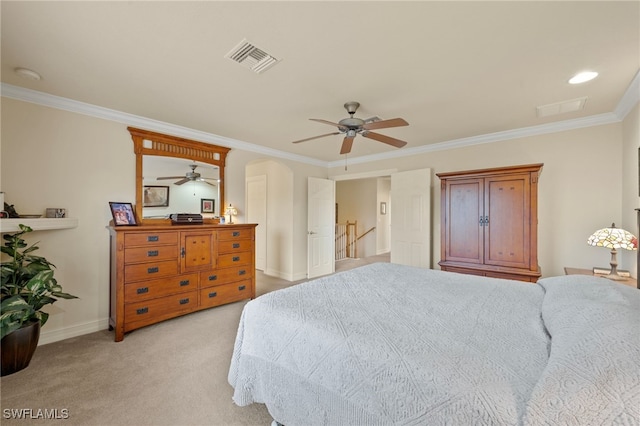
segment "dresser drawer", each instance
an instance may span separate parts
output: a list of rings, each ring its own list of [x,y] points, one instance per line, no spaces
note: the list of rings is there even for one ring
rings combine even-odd
[[[141,301],[197,289],[198,281],[198,274],[189,274],[159,279],[142,281],[131,283],[125,285],[125,297],[126,303],[138,302]]]
[[[246,280],[235,283],[212,287],[200,290],[200,307],[202,308],[215,306],[241,300],[246,299],[251,297],[251,280]]]
[[[253,229],[230,229],[226,230],[218,230],[218,241],[232,240],[236,240],[251,239],[253,234]]]
[[[177,245],[168,245],[166,246],[145,247],[125,248],[125,264],[135,263],[173,259],[178,259],[178,249]]]
[[[146,280],[170,276],[178,274],[178,260],[168,260],[166,261],[150,262],[146,263],[125,265],[124,272],[124,279],[125,283],[143,280]]]
[[[251,239],[245,239],[243,240],[229,240],[219,241],[218,246],[218,253],[229,253],[241,251],[251,251],[253,242]]]
[[[248,279],[253,277],[254,269],[251,265],[247,265],[238,267],[219,269],[200,273],[200,288],[203,288],[211,286],[216,286],[242,280]]]
[[[197,309],[198,301],[197,302],[198,293],[196,289],[194,291],[182,293],[135,303],[125,304],[125,331],[154,323],[158,321],[174,317]]]
[[[152,232],[130,233],[125,234],[124,238],[125,248],[132,247],[132,246],[167,245],[173,244],[177,245],[178,241],[178,233],[174,231],[175,232]]]
[[[251,264],[253,259],[253,252],[239,252],[237,253],[223,254],[218,256],[218,267],[223,268],[244,265]]]

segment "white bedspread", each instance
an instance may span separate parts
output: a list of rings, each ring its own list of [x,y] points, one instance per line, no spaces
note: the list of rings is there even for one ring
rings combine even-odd
[[[550,340],[540,315],[545,292],[541,286],[523,282],[493,279],[380,263],[337,274],[267,294],[248,303],[242,314],[228,379],[235,390],[233,401],[242,406],[256,402],[265,403],[273,418],[287,426],[306,425],[514,425],[520,423],[533,390],[547,366]]]

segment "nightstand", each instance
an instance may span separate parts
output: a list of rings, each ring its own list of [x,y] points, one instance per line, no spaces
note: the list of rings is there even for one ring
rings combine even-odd
[[[566,267],[564,269],[566,275],[585,275],[598,276],[604,278],[602,279],[607,279],[606,276],[600,275],[594,275],[591,269],[585,269]],[[615,280],[609,280],[609,281],[625,285],[632,287],[637,288],[637,280],[632,277],[622,280],[617,281]]]

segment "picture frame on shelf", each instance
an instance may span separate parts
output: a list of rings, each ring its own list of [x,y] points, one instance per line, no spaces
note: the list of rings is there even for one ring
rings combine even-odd
[[[143,190],[143,207],[169,207],[169,186],[144,185]]]
[[[214,213],[215,207],[215,200],[213,199],[201,199],[201,213]]]
[[[109,202],[110,208],[112,215],[114,224],[117,226],[136,226],[137,222],[134,211],[132,203],[122,202]]]

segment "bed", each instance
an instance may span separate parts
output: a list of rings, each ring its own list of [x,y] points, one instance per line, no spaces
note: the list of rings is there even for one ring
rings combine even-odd
[[[234,390],[233,401],[240,406],[263,402],[276,422],[286,425],[537,425],[640,424],[640,291],[602,278],[574,275],[542,279],[536,284],[444,272],[386,263],[377,263],[269,293],[247,303],[240,320],[228,377]]]

